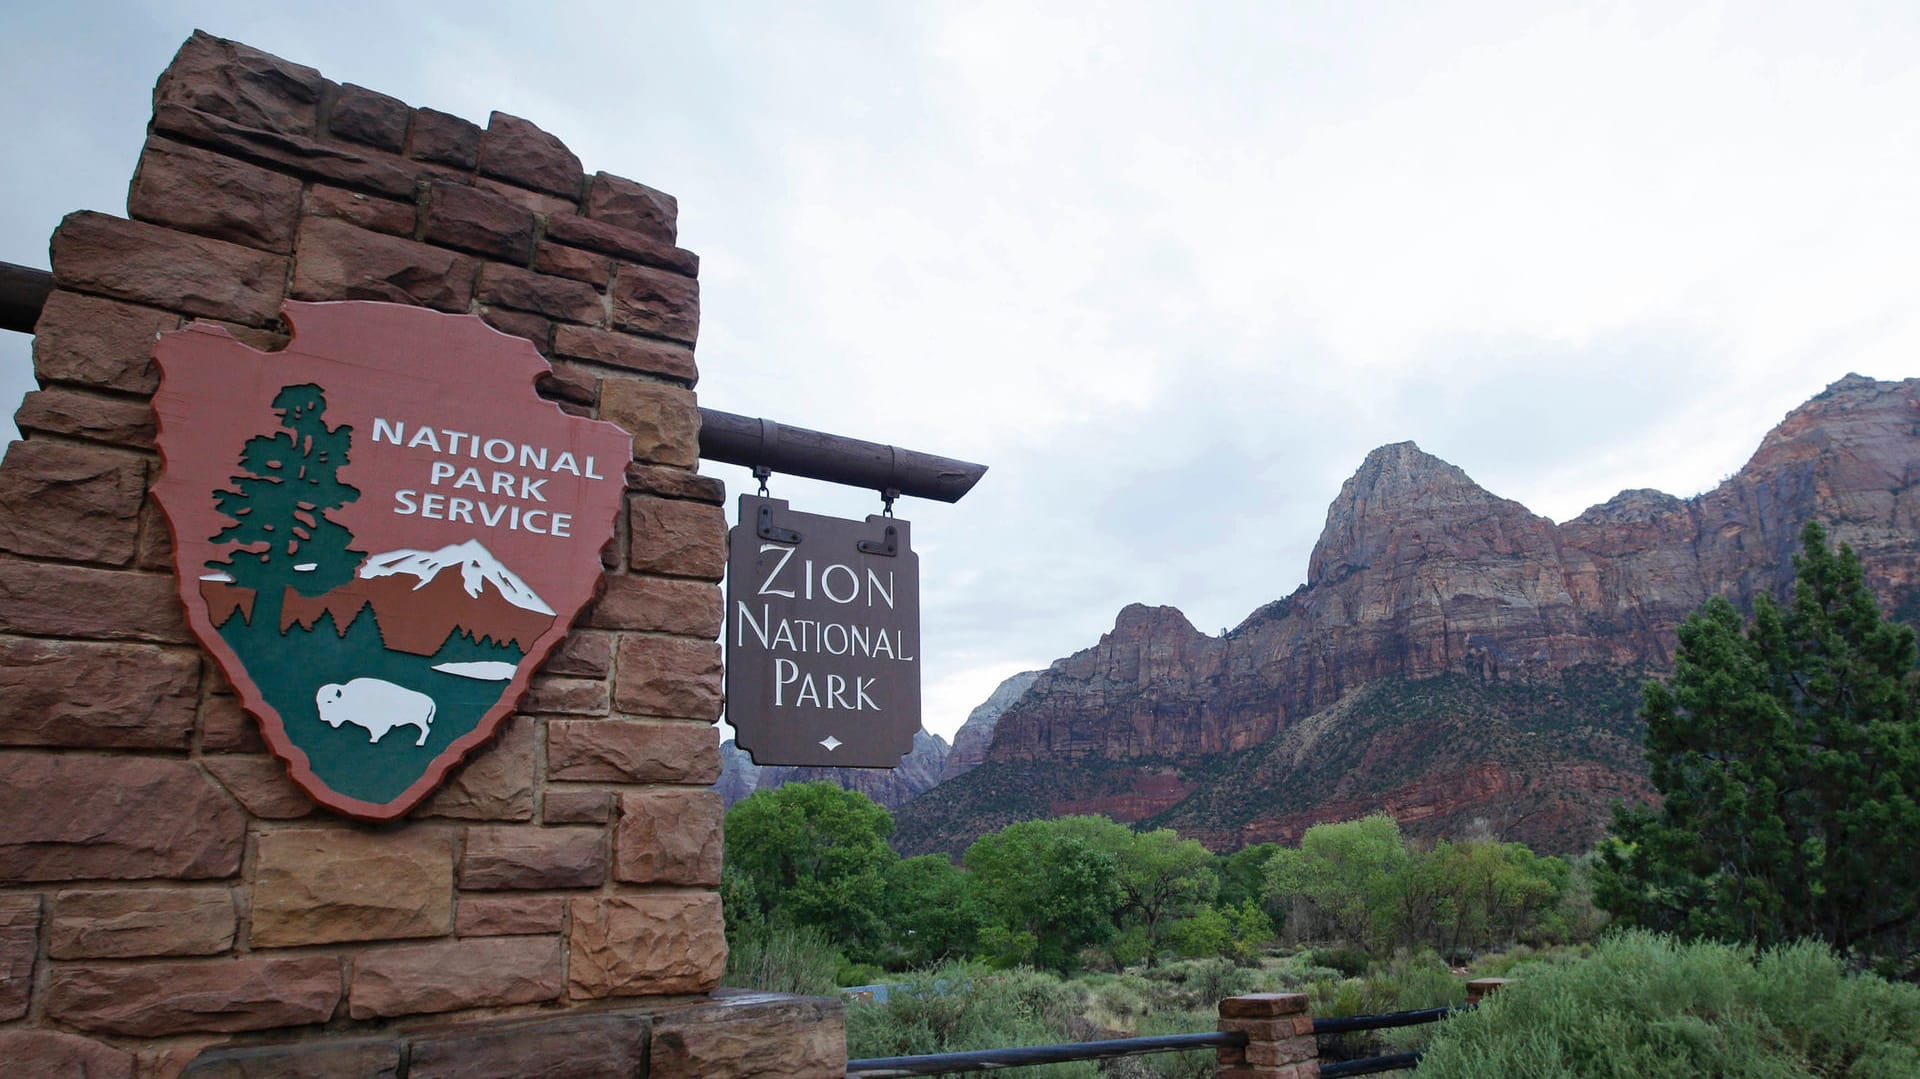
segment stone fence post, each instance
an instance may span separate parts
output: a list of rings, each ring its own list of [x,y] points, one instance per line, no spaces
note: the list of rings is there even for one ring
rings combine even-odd
[[[1244,1047],[1219,1049],[1216,1075],[1220,1079],[1317,1079],[1319,1074],[1318,1053],[1307,995],[1295,993],[1261,993],[1229,998],[1220,1001],[1218,1030],[1245,1033],[1248,1040]]]
[[[1485,998],[1498,991],[1509,983],[1511,979],[1499,978],[1481,978],[1472,980],[1467,983],[1467,1002],[1469,1006],[1476,1006],[1483,1002]]]

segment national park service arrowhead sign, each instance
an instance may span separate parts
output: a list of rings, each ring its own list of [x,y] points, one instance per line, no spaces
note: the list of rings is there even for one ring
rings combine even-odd
[[[761,765],[893,768],[910,751],[921,721],[918,560],[910,545],[910,523],[890,516],[870,516],[862,522],[794,511],[782,500],[742,494],[738,522],[729,535],[726,686],[727,720],[735,729],[735,743]]]
[[[435,789],[451,768],[492,736],[594,590],[622,497],[631,439],[615,425],[569,416],[535,394],[534,380],[551,369],[528,341],[496,332],[476,317],[373,302],[289,303],[283,309],[294,336],[284,351],[263,354],[207,323],[163,335],[154,350],[162,381],[154,401],[163,471],[154,491],[171,527],[179,589],[190,627],[214,656],[296,782],[323,805],[358,818],[385,820],[402,814]]]

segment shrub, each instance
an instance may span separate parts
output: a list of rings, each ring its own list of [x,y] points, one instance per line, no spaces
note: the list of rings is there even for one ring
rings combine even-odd
[[[1048,1015],[1059,1015],[1071,993],[1063,993],[1059,981],[1032,971],[996,972],[976,964],[950,964],[922,973],[892,987],[886,1002],[851,1002],[846,1013],[848,1055],[853,1059],[1051,1044],[1069,1040],[1064,1031],[1049,1024]],[[1009,1070],[1003,1074],[1051,1079],[1098,1079],[1098,1066],[1091,1061]]]
[[[802,995],[833,994],[838,983],[838,976],[847,962],[826,933],[815,927],[776,926],[737,933],[731,941],[723,983],[728,986]]]
[[[1515,1075],[1574,1078],[1629,1075],[1658,1079],[1711,1075],[1735,1079],[1813,1075],[1838,1079],[1890,1079],[1920,1075],[1920,987],[1890,983],[1871,975],[1850,975],[1827,947],[1806,941],[1758,953],[1748,947],[1709,943],[1679,944],[1666,937],[1635,931],[1605,940],[1588,960],[1556,966],[1536,966],[1479,1008],[1443,1023],[1419,1069],[1422,1079]]]
[[[1348,977],[1355,977],[1365,974],[1372,964],[1372,958],[1369,952],[1362,948],[1354,947],[1328,947],[1313,950],[1313,960],[1317,965],[1333,969]]]

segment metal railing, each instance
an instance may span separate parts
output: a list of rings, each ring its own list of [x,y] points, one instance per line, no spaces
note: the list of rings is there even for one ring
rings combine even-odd
[[[1041,1046],[852,1060],[848,1061],[846,1076],[861,1079],[895,1079],[899,1077],[951,1074],[1076,1061],[1106,1059],[1213,1048],[1232,1048],[1246,1045],[1246,1035],[1235,1032],[1199,1033],[1118,1039]]]
[[[1206,1032],[1013,1048],[848,1060],[846,1074],[849,1079],[885,1079],[999,1070],[1007,1068],[1206,1049],[1239,1048],[1247,1045],[1247,1035],[1237,1032]],[[1457,1013],[1472,1010],[1476,1005],[1469,1004],[1383,1014],[1313,1019],[1313,1034],[1319,1036],[1402,1027],[1435,1022]],[[1343,1061],[1321,1061],[1319,1075],[1326,1079],[1373,1074],[1416,1067],[1422,1054],[1416,1051]]]

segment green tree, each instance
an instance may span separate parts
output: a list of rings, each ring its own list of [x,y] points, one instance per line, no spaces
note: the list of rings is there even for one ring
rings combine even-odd
[[[209,561],[206,567],[226,572],[236,584],[256,593],[249,623],[277,633],[286,588],[305,596],[317,596],[351,581],[365,553],[350,549],[351,533],[325,515],[359,498],[359,490],[338,480],[338,469],[347,463],[352,427],[330,427],[324,422],[325,395],[317,384],[283,386],[271,402],[283,430],[247,439],[238,460],[245,473],[231,477],[232,488],[213,492],[215,506],[231,522],[212,537],[211,542],[237,544],[227,561]]]
[[[1410,860],[1396,821],[1387,814],[1375,814],[1361,820],[1315,825],[1307,830],[1298,849],[1281,848],[1268,863],[1268,894],[1277,902],[1291,902],[1304,918],[1290,919],[1290,932],[1302,939],[1332,940],[1378,953],[1391,943],[1405,870]]]
[[[972,894],[971,881],[943,855],[925,855],[896,861],[887,869],[885,915],[888,925],[888,935],[900,965],[918,968],[945,960],[971,957],[977,948],[982,916]]]
[[[1211,853],[1195,840],[1182,839],[1171,828],[1138,833],[1103,816],[1087,815],[1061,818],[1052,823],[1064,834],[1081,838],[1114,857],[1123,903],[1117,914],[1122,929],[1131,924],[1140,926],[1144,961],[1149,969],[1156,967],[1168,925],[1205,907],[1219,888]]]
[[[769,923],[814,927],[826,933],[854,958],[866,959],[880,948],[885,874],[897,857],[886,842],[893,825],[889,813],[863,794],[844,790],[829,781],[815,781],[759,791],[731,807],[724,822],[726,864],[752,885],[736,885],[731,894],[756,903]]]
[[[1685,934],[1770,944],[1811,936],[1845,953],[1912,959],[1920,931],[1920,683],[1915,682],[1915,632],[1884,619],[1850,547],[1829,550],[1824,529],[1810,522],[1803,534],[1792,601],[1783,608],[1764,595],[1757,597],[1751,628],[1724,599],[1712,599],[1680,628],[1674,675],[1646,687],[1642,712],[1653,785],[1663,798],[1660,807],[1618,810],[1594,880],[1600,905],[1635,923]]]
[[[964,862],[987,920],[981,936],[982,948],[1005,966],[1026,962],[1062,973],[1070,972],[1080,949],[1105,943],[1116,931],[1116,916],[1124,901],[1118,881],[1119,869],[1114,856],[1054,821],[1019,822],[975,841],[965,853]]]
[[[1441,841],[1430,853],[1417,857],[1418,865],[1409,871],[1408,895],[1431,886],[1437,901],[1431,928],[1423,935],[1404,923],[1401,934],[1410,946],[1430,942],[1449,958],[1464,959],[1485,950],[1508,945],[1533,928],[1541,914],[1552,909],[1566,888],[1571,868],[1559,859],[1536,855],[1522,844],[1479,840]]]

